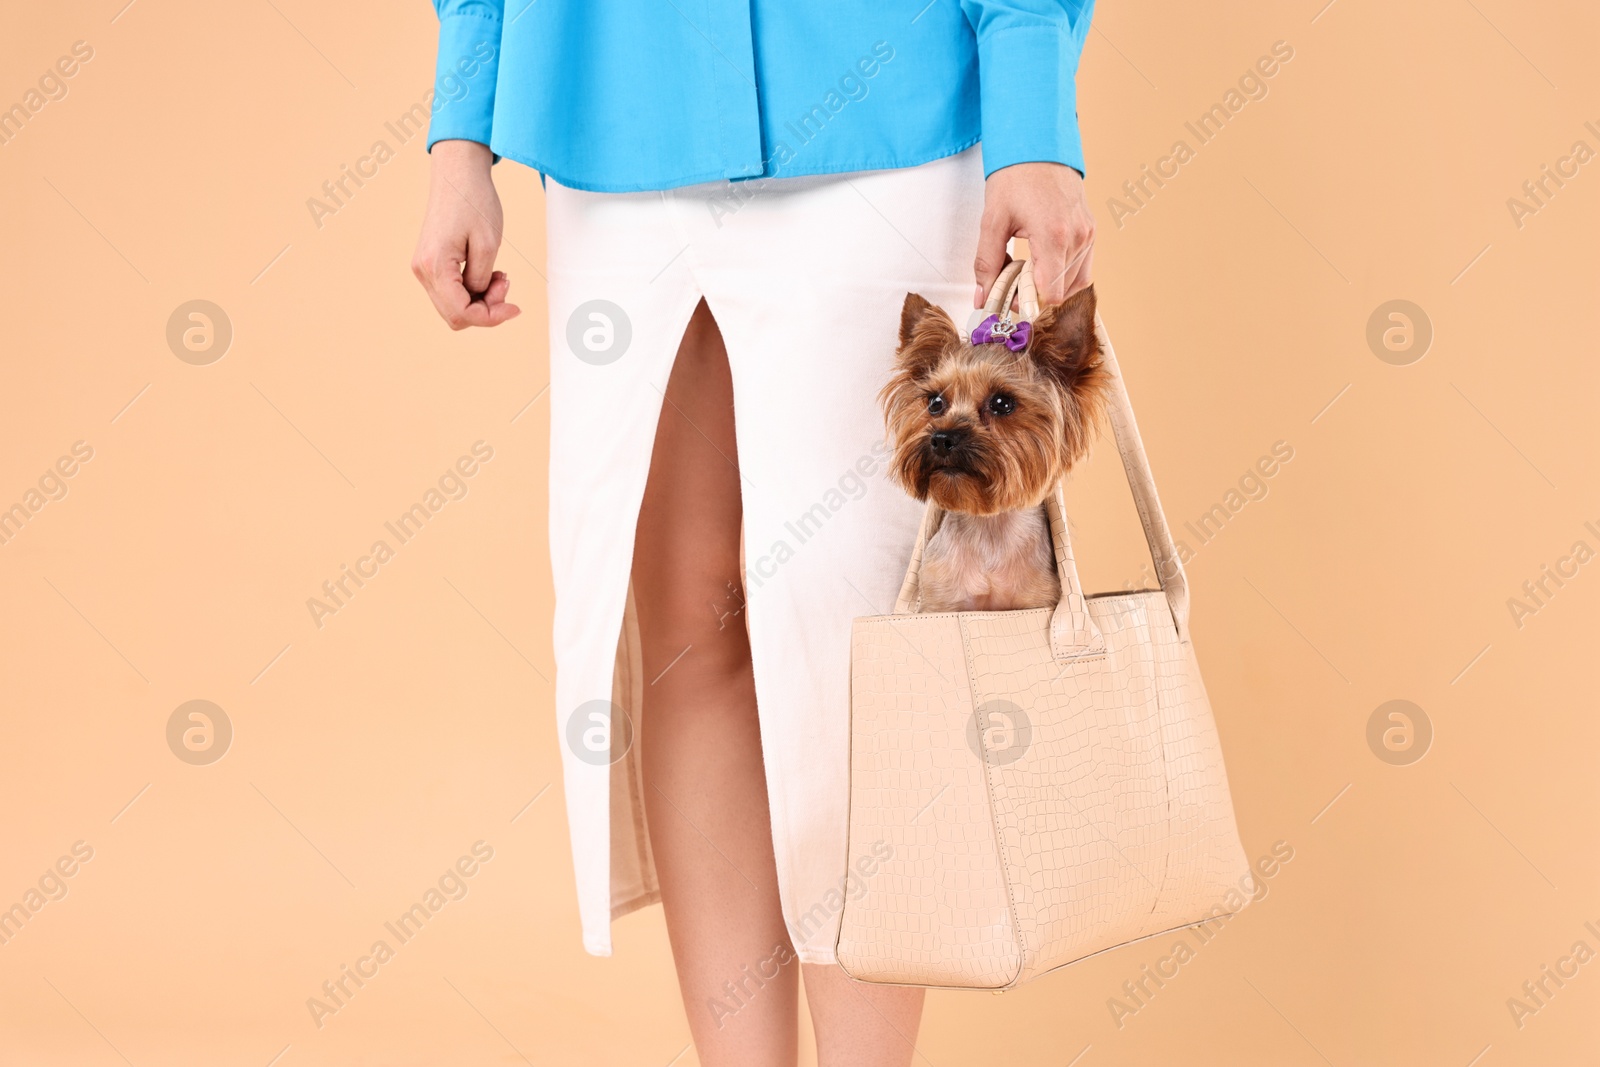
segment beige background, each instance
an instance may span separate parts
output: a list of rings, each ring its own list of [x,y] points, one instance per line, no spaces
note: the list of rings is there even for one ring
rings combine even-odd
[[[0,951],[0,1061],[21,1064],[690,1064],[659,908],[620,921],[612,960],[580,951],[553,726],[544,498],[547,415],[541,190],[531,171],[502,164],[509,270],[525,316],[496,332],[449,333],[407,272],[427,179],[421,138],[401,145],[383,128],[429,90],[435,28],[428,5],[107,1],[13,11],[0,38],[0,106],[19,100],[80,39],[94,55],[1,150],[5,379],[0,394],[0,508],[16,503],[79,440],[94,454],[0,551],[4,717],[0,764],[0,907],[23,897],[78,840],[94,854]],[[1106,1003],[1172,947],[1163,940],[1106,954],[1005,996],[931,995],[918,1064],[1577,1064],[1600,1056],[1600,962],[1589,962],[1518,1028],[1506,1001],[1581,941],[1600,952],[1594,664],[1600,564],[1588,563],[1518,628],[1506,602],[1581,540],[1600,550],[1594,342],[1600,163],[1588,163],[1519,228],[1506,202],[1581,139],[1600,151],[1595,12],[1585,4],[1297,2],[1253,5],[1102,4],[1079,78],[1092,201],[1100,219],[1097,277],[1173,526],[1199,519],[1279,440],[1294,455],[1191,561],[1197,643],[1219,719],[1247,852],[1293,846],[1269,891],[1119,1027]],[[480,439],[495,457],[320,630],[304,605]],[[479,839],[495,857],[320,1030],[305,1005]],[[1107,447],[1074,492],[1085,579],[1102,590],[1139,580],[1137,528]],[[1278,40],[1295,57],[1119,229],[1106,201],[1157,159]],[[220,304],[235,329],[226,358],[202,367],[176,359],[164,332],[175,307],[196,298]],[[223,707],[236,733],[223,760],[199,767],[176,759],[164,732],[175,707],[195,698]],[[1368,316],[1393,298],[1424,308],[1435,337],[1421,361],[1391,366],[1367,347]],[[1424,759],[1394,767],[1367,747],[1367,719],[1389,699],[1414,701],[1435,730]],[[383,137],[396,154],[319,230],[305,201]]]

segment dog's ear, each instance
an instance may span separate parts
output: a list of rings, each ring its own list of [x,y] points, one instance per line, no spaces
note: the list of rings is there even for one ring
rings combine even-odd
[[[959,343],[960,337],[954,323],[945,312],[916,293],[908,293],[903,304],[899,335],[901,352],[913,349],[937,351],[950,344]]]
[[[1100,348],[1095,331],[1096,296],[1091,285],[1062,303],[1046,308],[1035,322],[1029,351],[1030,357],[1038,368],[1055,379],[1063,389],[1075,394],[1100,386]]]
[[[1095,292],[1089,286],[1061,304],[1045,309],[1035,323],[1029,354],[1036,367],[1054,380],[1070,404],[1062,435],[1062,447],[1069,463],[1078,462],[1087,452],[1095,424],[1100,420],[1107,400],[1110,375],[1100,358],[1101,350],[1095,330]]]

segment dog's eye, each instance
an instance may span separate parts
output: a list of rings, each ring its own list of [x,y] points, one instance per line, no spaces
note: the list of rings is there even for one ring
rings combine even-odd
[[[944,413],[946,409],[946,402],[942,395],[935,394],[929,397],[927,410],[930,415],[940,415]]]
[[[1011,414],[1015,408],[1015,403],[1012,398],[1003,394],[997,394],[989,398],[987,405],[987,410],[991,415],[1002,416]]]

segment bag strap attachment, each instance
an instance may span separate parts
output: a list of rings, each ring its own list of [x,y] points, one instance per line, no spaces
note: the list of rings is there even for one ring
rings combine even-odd
[[[1142,525],[1148,547],[1180,641],[1188,641],[1189,591],[1185,574],[1160,503],[1122,374],[1104,325],[1097,312],[1095,326],[1103,364],[1109,375],[1107,409],[1118,451]],[[1072,551],[1062,485],[1058,484],[1046,502],[1062,594],[1051,623],[1052,651],[1058,660],[1080,659],[1105,654],[1105,642],[1089,613]],[[1013,261],[1002,270],[985,302],[985,312],[1008,320],[1013,299],[1019,306],[1020,321],[1032,321],[1040,311],[1030,261]],[[897,615],[917,612],[920,599],[919,578],[925,546],[939,527],[943,512],[930,500],[894,611]]]

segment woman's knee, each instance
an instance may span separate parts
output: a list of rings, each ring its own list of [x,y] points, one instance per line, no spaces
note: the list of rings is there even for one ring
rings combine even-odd
[[[691,679],[710,685],[747,678],[750,670],[750,651],[745,623],[743,594],[736,577],[710,579],[696,583],[675,583],[670,590],[635,590],[647,684],[674,674],[678,683]]]

